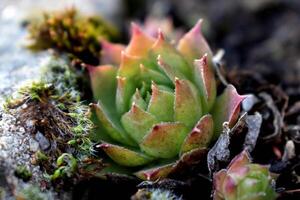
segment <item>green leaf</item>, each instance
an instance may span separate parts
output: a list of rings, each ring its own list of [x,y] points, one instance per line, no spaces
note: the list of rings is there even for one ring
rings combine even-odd
[[[133,104],[130,111],[124,114],[121,119],[122,124],[125,129],[130,136],[138,143],[140,143],[147,132],[149,132],[153,125],[158,122],[156,118],[151,114],[145,111],[140,108],[134,103]]]
[[[103,106],[99,100],[99,103],[97,104],[90,104],[90,108],[95,112],[100,122],[98,127],[100,131],[103,131],[108,135],[114,140],[117,142],[128,145],[132,146],[136,146],[136,145],[128,136],[122,128],[119,121],[115,117],[117,116],[113,115],[109,115],[109,113],[104,110]]]
[[[144,154],[143,153],[128,149],[120,146],[107,143],[104,143],[98,146],[104,150],[107,155],[113,160],[120,165],[130,167],[134,167],[144,165],[149,163],[154,160],[153,159],[153,158]]]
[[[142,97],[139,90],[136,88],[136,91],[134,95],[132,96],[131,101],[131,105],[134,103],[135,104],[141,108],[142,110],[146,110],[147,106],[147,103],[146,102]]]
[[[192,79],[192,69],[191,67],[177,50],[164,39],[164,37],[161,32],[160,32],[156,41],[150,51],[150,56],[154,59],[158,58],[159,55],[158,63],[163,70],[169,77],[172,81],[174,81],[173,77],[169,76],[173,74],[174,72],[175,76],[181,78],[181,74],[185,77],[190,80]],[[168,69],[164,69],[167,67],[168,65]]]
[[[166,123],[156,124],[152,129],[144,138],[140,145],[141,149],[149,155],[159,158],[171,158],[179,154],[180,149],[184,139],[188,133],[188,129],[187,128],[183,123],[178,122],[175,122],[171,123]]]
[[[242,101],[246,98],[246,96],[242,96],[238,94],[234,86],[232,85],[228,85],[222,95],[218,96],[211,112],[214,120],[215,129],[214,132],[214,136],[213,138],[215,139],[220,135],[222,131],[222,127],[224,122],[229,122],[230,129],[233,126],[238,118],[240,109],[240,105]]]
[[[172,170],[173,168],[174,163],[170,163],[170,164],[163,165],[152,168],[145,169],[137,172],[135,174],[137,177],[143,180],[154,181],[158,179],[167,177]]]
[[[174,101],[174,94],[171,93],[163,90],[160,90],[156,84],[154,83],[152,83],[152,94],[148,107],[148,112],[154,115],[157,119],[157,120],[166,122],[173,121],[174,117],[174,107],[173,109]]]
[[[161,73],[146,67],[142,64],[140,64],[140,66],[141,78],[150,82],[153,81],[158,84],[169,85],[167,86],[172,86],[173,84],[168,77]]]
[[[174,111],[175,121],[179,121],[185,124],[190,129],[194,127],[195,123],[198,121],[201,116],[201,108],[200,97],[197,90],[194,85],[187,80],[183,80],[175,79],[175,106]]]
[[[185,140],[181,148],[181,155],[194,149],[199,148],[205,148],[208,146],[213,135],[213,120],[211,115],[206,115],[202,117],[201,118],[198,122],[194,128],[188,135],[185,139]]]
[[[100,67],[87,66],[87,68],[90,76],[93,95],[95,100],[101,100],[102,104],[109,110],[114,113],[115,108],[114,101],[115,103],[115,98],[116,82],[116,78],[117,68],[114,67],[109,65],[98,66]]]
[[[202,107],[204,112],[205,113],[209,112],[216,98],[216,83],[214,74],[213,70],[209,67],[207,58],[207,54],[205,54],[201,59],[197,60],[194,61],[194,68],[195,66],[194,74],[194,78],[195,82],[199,89],[200,90]]]
[[[122,115],[124,113],[129,110],[130,106],[130,101],[132,97],[132,96],[135,92],[136,88],[134,82],[133,82],[128,79],[124,77],[117,76],[117,84],[116,101],[116,106],[118,113]]]

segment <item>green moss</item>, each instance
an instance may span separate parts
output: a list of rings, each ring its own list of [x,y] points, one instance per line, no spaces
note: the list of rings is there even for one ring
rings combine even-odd
[[[43,153],[44,152],[38,151],[35,153],[36,162],[38,163],[42,163],[45,162],[49,160],[48,156]]]
[[[38,187],[32,186],[28,186],[30,187],[27,187],[23,189],[18,193],[17,197],[19,197],[16,199],[31,200],[45,200],[49,199],[46,194],[42,193]]]
[[[76,9],[72,8],[57,12],[45,13],[42,21],[32,21],[29,26],[30,38],[32,42],[29,46],[30,49],[35,50],[42,50],[52,48],[69,53],[73,57],[78,58],[86,63],[95,64],[99,63],[100,41],[103,38],[110,40],[116,40],[118,37],[118,31],[111,25],[98,16],[81,16]]]
[[[17,166],[17,168],[15,170],[15,176],[17,176],[17,177],[22,179],[23,181],[27,181],[31,179],[32,175],[32,174],[26,166]]]

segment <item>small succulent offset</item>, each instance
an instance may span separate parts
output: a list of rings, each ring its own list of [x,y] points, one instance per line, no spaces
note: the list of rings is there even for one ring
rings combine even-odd
[[[246,150],[241,153],[232,160],[227,169],[221,170],[214,175],[214,188],[215,186],[214,199],[217,200],[237,200],[235,199],[244,200],[271,200],[276,198],[276,194],[274,190],[271,185],[272,178],[270,174],[267,166],[256,164],[251,164],[249,156]]]
[[[132,37],[128,46],[103,42],[102,47],[102,61],[104,65],[96,67],[87,66],[90,76],[93,94],[97,104],[91,104],[91,110],[97,115],[102,142],[99,146],[117,164],[134,169],[141,168],[134,174],[141,179],[153,180],[165,177],[174,170],[178,163],[206,150],[211,141],[217,138],[222,130],[222,124],[227,121],[232,127],[239,116],[240,104],[245,97],[238,94],[234,86],[229,85],[220,96],[216,97],[216,83],[212,60],[212,53],[201,32],[201,19],[193,28],[182,37],[176,46],[169,43],[160,30],[156,39],[147,35],[136,25],[132,23]]]

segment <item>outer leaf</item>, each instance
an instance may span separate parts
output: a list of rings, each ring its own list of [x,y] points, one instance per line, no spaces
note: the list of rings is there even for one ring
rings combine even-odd
[[[194,61],[194,65],[195,69],[194,76],[195,82],[198,87],[200,90],[202,103],[202,107],[205,113],[209,111],[210,111],[211,107],[212,107],[216,97],[216,83],[214,73],[210,66],[209,68],[207,54],[205,54],[201,59],[197,60]]]
[[[213,135],[213,120],[211,115],[205,115],[200,119],[194,128],[185,139],[185,140],[181,148],[181,154],[185,153],[197,148],[203,148],[207,147]]]
[[[195,59],[201,58],[204,54],[208,54],[209,59],[213,58],[212,57],[212,53],[205,39],[202,34],[201,28],[202,24],[202,19],[200,19],[197,23],[189,32],[185,34],[179,42],[177,47],[178,51],[182,53],[188,61],[192,64]]]
[[[135,56],[129,56],[131,55],[124,53],[126,52],[122,52],[121,55],[121,62],[117,75],[123,77],[128,78],[126,79],[131,79],[139,76],[140,68],[141,59]]]
[[[176,51],[176,49],[167,42],[165,41],[164,37],[161,32],[160,32],[158,37],[156,41],[150,51],[151,56],[155,59],[159,55],[166,65],[170,67],[175,75],[178,77],[177,75],[182,74],[188,79],[191,80],[192,78],[192,72],[191,68],[186,61],[180,54],[180,53]],[[173,79],[170,80],[174,81]]]
[[[147,56],[148,52],[148,51],[154,43],[154,39],[142,32],[138,26],[134,23],[132,23],[131,29],[132,31],[132,35],[131,40],[125,51],[129,55],[141,57],[143,57]]]
[[[134,167],[144,165],[153,161],[153,158],[150,157],[142,153],[138,152],[119,146],[107,143],[104,143],[100,145],[100,149],[101,147],[109,157],[117,163],[124,166],[130,167]]]
[[[136,176],[141,179],[144,180],[154,181],[160,178],[164,178],[172,171],[174,163],[172,163],[170,164],[164,165],[153,168],[142,170],[135,173]]]
[[[112,115],[107,112],[103,109],[103,106],[100,101],[98,104],[90,104],[90,108],[95,112],[100,122],[102,122],[98,124],[102,127],[97,127],[101,130],[106,132],[112,139],[116,141],[124,144],[133,146],[137,144],[133,143],[125,132],[120,125],[118,120],[114,117],[117,115]]]
[[[197,90],[194,85],[187,80],[182,80],[176,79],[175,82],[175,107],[174,111],[175,117],[175,121],[179,121],[184,123],[188,128],[192,128],[201,116],[201,105],[199,95]]]
[[[152,94],[148,107],[148,112],[152,114],[160,121],[166,122],[171,121],[173,121],[174,112],[173,109],[174,100],[174,96],[172,93],[162,90],[160,90],[156,84],[152,83]]]
[[[216,139],[220,134],[222,130],[222,126],[224,122],[229,122],[229,126],[232,127],[235,123],[238,117],[238,116],[240,109],[240,105],[242,101],[247,97],[239,95],[233,85],[228,85],[222,95],[217,98],[215,103],[211,112],[213,116],[215,126],[214,135],[214,139]]]
[[[159,158],[171,158],[177,155],[183,142],[183,141],[187,134],[188,130],[184,124],[179,122],[174,122],[172,123],[163,123],[155,125],[152,129],[144,138],[140,145],[141,149],[149,155]]]
[[[87,68],[90,76],[92,89],[94,98],[95,100],[99,100],[100,99],[104,105],[108,107],[108,106],[112,107],[115,97],[115,93],[111,91],[116,91],[116,78],[117,68],[114,67],[110,65],[105,65],[97,67],[95,67],[87,65]]]
[[[130,136],[138,143],[140,143],[147,132],[149,132],[153,125],[158,122],[154,116],[138,107],[134,102],[133,104],[130,111],[124,114],[121,119],[122,124],[125,129]]]
[[[109,42],[105,40],[102,40],[101,43],[102,50],[101,51],[101,63],[106,64],[119,65],[121,61],[121,53],[125,48],[125,46],[121,44],[114,44]]]

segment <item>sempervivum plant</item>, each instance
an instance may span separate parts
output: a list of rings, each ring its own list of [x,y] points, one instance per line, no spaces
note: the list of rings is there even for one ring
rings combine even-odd
[[[271,185],[272,178],[269,172],[268,167],[263,165],[255,164],[250,163],[250,159],[247,152],[243,150],[243,152],[235,157],[232,161],[227,169],[221,170],[215,174],[214,179],[214,188],[215,186],[214,199],[217,200],[237,200],[235,199],[244,200],[270,200],[275,199],[276,195],[274,190]]]
[[[137,25],[132,24],[132,39],[127,47],[117,44],[103,43],[102,60],[106,65],[96,67],[88,66],[94,97],[99,103],[90,105],[99,120],[100,135],[103,139],[100,146],[113,161],[120,165],[134,169],[141,168],[134,174],[142,179],[152,180],[164,177],[174,170],[178,163],[192,157],[200,152],[204,152],[211,141],[217,138],[221,131],[223,122],[228,121],[230,126],[234,125],[239,114],[239,106],[244,97],[237,94],[236,89],[230,84],[220,96],[216,97],[216,82],[212,62],[212,53],[201,32],[201,20],[191,30],[182,37],[176,46],[167,42],[160,30],[157,38],[153,38],[143,33]]]

